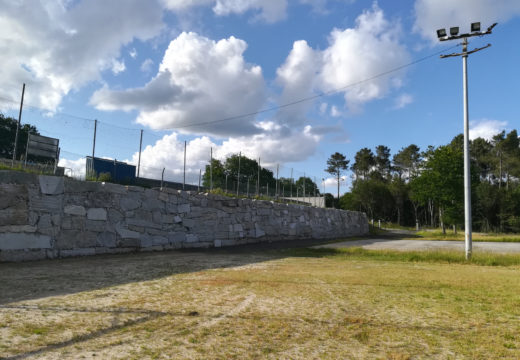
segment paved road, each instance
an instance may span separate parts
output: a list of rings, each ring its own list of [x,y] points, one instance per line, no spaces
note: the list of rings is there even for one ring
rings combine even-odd
[[[451,241],[429,240],[402,240],[397,237],[400,233],[404,237],[411,234],[394,232],[392,238],[369,239],[349,241],[335,243],[315,246],[317,248],[334,248],[357,247],[373,250],[390,250],[407,251],[430,250],[457,250],[464,251],[464,241]],[[520,243],[500,242],[473,242],[473,252],[519,253],[520,253]]]

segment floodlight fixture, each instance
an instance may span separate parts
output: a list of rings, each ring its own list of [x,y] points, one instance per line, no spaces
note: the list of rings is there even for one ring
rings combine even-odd
[[[480,22],[476,22],[471,24],[471,32],[480,32],[481,27],[480,26]]]
[[[446,28],[445,30],[444,28],[442,29],[437,30],[437,34],[438,38],[442,38],[447,36]]]
[[[451,36],[455,36],[458,35],[459,31],[459,27],[451,27],[450,30],[450,34]]]

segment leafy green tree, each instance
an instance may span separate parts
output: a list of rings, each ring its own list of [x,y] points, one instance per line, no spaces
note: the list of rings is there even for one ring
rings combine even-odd
[[[15,140],[17,124],[17,120],[11,117],[6,117],[0,113],[0,158],[12,159],[13,157],[14,144]],[[27,140],[29,132],[35,134],[39,135],[37,128],[29,124],[22,124],[19,129],[17,152],[17,158],[18,160],[25,155]]]
[[[445,221],[455,225],[461,223],[463,218],[464,188],[463,165],[463,155],[461,151],[455,147],[451,146],[442,146],[432,151],[424,165],[424,169],[418,178],[412,180],[411,185],[413,190],[412,197],[424,205],[431,199],[438,206],[439,212],[439,219],[444,230]],[[478,176],[472,176],[472,183],[475,187],[478,182]],[[471,175],[477,175],[474,170]]]
[[[375,164],[375,160],[373,152],[368,148],[363,148],[357,152],[355,156],[355,161],[351,168],[354,172],[357,178],[367,179],[370,172]]]
[[[348,210],[360,210],[366,212],[370,218],[375,219],[375,218],[389,220],[392,218],[392,212],[394,208],[394,199],[388,187],[385,183],[375,179],[359,179],[354,181],[352,188],[351,194],[346,194],[343,200],[340,200],[340,204],[346,204]],[[352,206],[358,209],[348,208],[351,206]]]
[[[374,159],[375,163],[376,169],[382,179],[389,179],[391,171],[392,168],[390,158],[390,149],[384,145],[380,145],[376,147],[376,154]]]
[[[341,175],[344,171],[348,169],[348,165],[350,161],[346,159],[345,155],[337,152],[330,156],[330,157],[327,161],[327,167],[325,171],[336,177],[337,185],[337,197],[339,200]]]
[[[217,159],[213,159],[213,187],[228,190],[232,190],[236,189],[237,179],[239,172],[239,155],[235,154],[227,158],[223,163]],[[251,193],[255,193],[252,188],[256,190],[258,179],[258,162],[245,156],[240,156],[240,188],[242,192],[246,189],[248,181],[251,185]],[[260,186],[263,187],[268,185],[270,189],[275,189],[276,184],[276,180],[273,176],[273,172],[262,167],[260,169]],[[205,187],[209,188],[211,175],[210,170],[210,165],[206,164],[205,171],[203,178],[203,183]]]
[[[409,187],[404,180],[397,176],[396,175],[388,185],[388,188],[394,199],[394,202],[397,214],[397,222],[400,226],[402,223],[402,219],[404,218],[405,204],[408,199],[408,195]]]
[[[302,196],[314,196],[315,193],[317,196],[320,194],[319,189],[317,185],[311,178],[307,177],[301,177],[297,179],[295,183],[295,187],[299,189],[299,195]]]
[[[222,162],[216,159],[212,159],[212,166],[209,164],[206,165],[205,170],[203,177],[203,186],[209,189],[211,186],[211,177],[213,181],[213,189],[221,188],[219,189],[225,189],[225,184],[226,170]],[[212,170],[212,176],[210,175]]]
[[[393,168],[398,174],[401,179],[403,173],[406,173],[406,180],[408,180],[412,177],[416,176],[421,160],[420,148],[416,144],[412,144],[407,147],[400,150],[393,158]]]
[[[493,147],[491,143],[485,139],[479,137],[479,138],[473,140],[470,145],[470,154],[473,161],[478,171],[481,180],[486,180],[490,181],[490,173],[491,175],[493,157],[492,155]]]

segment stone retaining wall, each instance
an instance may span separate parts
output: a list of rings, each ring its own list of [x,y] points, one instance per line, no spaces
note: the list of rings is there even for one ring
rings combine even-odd
[[[183,248],[217,247],[269,241],[307,239],[312,238],[327,239],[367,234],[368,223],[364,213],[281,204],[273,202],[231,198],[166,189],[162,190],[95,182],[83,182],[60,177],[38,175],[9,171],[0,171],[0,261],[16,261],[73,256],[140,251],[156,251]]]

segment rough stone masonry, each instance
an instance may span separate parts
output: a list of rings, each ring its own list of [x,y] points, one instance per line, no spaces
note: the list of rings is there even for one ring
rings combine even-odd
[[[61,177],[47,176],[11,171],[0,171],[0,261],[17,261],[74,256],[141,251],[157,251],[182,248],[217,247],[282,240],[317,239],[328,239],[367,234],[368,222],[364,213],[255,200],[234,198],[166,189],[149,189],[105,183],[79,181]]]

